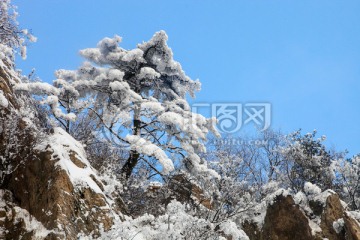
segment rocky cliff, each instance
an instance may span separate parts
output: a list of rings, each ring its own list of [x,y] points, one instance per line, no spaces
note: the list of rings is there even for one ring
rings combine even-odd
[[[331,191],[327,191],[320,194],[316,199],[305,202],[299,202],[298,196],[294,196],[286,194],[280,194],[275,196],[272,203],[267,206],[266,214],[260,226],[256,223],[247,221],[243,222],[242,227],[251,240],[319,240],[323,239],[334,240],[355,240],[360,239],[360,227],[359,223],[351,213],[346,211],[338,195]]]
[[[123,221],[130,218],[122,214],[122,206],[118,205],[116,189],[122,185],[114,179],[104,180],[89,163],[82,145],[60,128],[47,128],[42,126],[40,113],[31,105],[29,96],[16,94],[12,86],[21,81],[20,76],[14,69],[11,62],[3,58],[0,62],[0,184],[0,239],[73,239],[84,238],[115,239],[118,234],[117,227],[122,225]],[[327,191],[311,198],[305,198],[300,194],[288,194],[284,191],[279,194],[275,194],[271,201],[265,204],[265,211],[260,221],[254,221],[252,217],[238,221],[238,227],[244,230],[247,236],[232,234],[230,229],[217,226],[224,239],[233,239],[235,235],[239,239],[264,240],[300,240],[305,239],[360,240],[360,226],[355,214],[348,211],[337,195],[331,191]],[[180,201],[197,200],[211,212],[213,203],[202,195],[202,190],[179,177],[180,186],[173,187],[172,191],[179,191],[175,198]],[[129,219],[126,224],[146,226],[147,223],[150,228],[156,228],[156,224],[151,224],[155,218],[149,217],[140,223]],[[132,239],[147,239],[146,235],[139,236],[137,232]],[[171,215],[164,215],[166,219]]]
[[[110,229],[115,219],[119,218],[119,209],[107,188],[98,177],[96,172],[88,162],[82,145],[76,141],[60,128],[51,129],[47,132],[37,124],[36,110],[30,108],[26,101],[31,101],[25,96],[19,96],[14,93],[12,86],[20,81],[19,74],[15,72],[10,62],[6,60],[0,61],[0,96],[1,100],[0,113],[0,164],[1,169],[0,196],[1,200],[0,211],[0,238],[11,239],[76,239],[79,233],[95,237],[99,236],[100,231],[106,231]]]

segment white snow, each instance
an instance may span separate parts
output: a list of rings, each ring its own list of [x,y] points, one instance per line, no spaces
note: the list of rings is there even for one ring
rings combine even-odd
[[[13,52],[12,54],[12,49],[9,47],[5,45],[1,44],[0,45],[0,60],[3,60],[7,58],[12,58]]]
[[[237,225],[233,222],[228,220],[220,224],[220,229],[227,235],[232,237],[232,239],[243,240],[249,240],[249,238],[245,233],[243,230],[238,229]]]
[[[116,80],[120,81],[122,80],[124,76],[124,72],[121,71],[117,69],[110,69],[108,73],[108,76],[110,80]]]
[[[192,216],[186,212],[184,205],[174,200],[167,205],[166,213],[157,217],[147,214],[146,214],[134,219],[125,216],[125,221],[116,223],[109,232],[102,232],[102,239],[112,239],[116,240],[125,239],[149,240],[168,239],[197,239],[201,236],[205,239],[204,234],[208,234],[206,239],[221,239],[215,229],[216,225],[219,225],[220,229],[226,234],[237,240],[248,240],[247,235],[242,230],[238,228],[236,224],[230,220],[225,221],[219,224],[212,223],[208,220]]]
[[[0,90],[0,107],[2,107],[7,108],[9,104],[8,100],[7,99],[4,95],[2,90]]]
[[[118,81],[114,81],[114,82],[109,83],[109,87],[114,91],[127,90],[131,89],[130,88],[127,82]]]
[[[347,211],[346,213],[351,217],[355,219],[360,223],[360,211]]]
[[[344,226],[344,220],[345,219],[341,218],[333,222],[333,227],[337,234],[338,233],[339,233],[343,230]]]
[[[304,185],[304,190],[306,194],[311,195],[316,195],[321,193],[321,189],[317,186],[316,185],[309,182],[306,182]]]
[[[44,93],[54,95],[58,95],[60,94],[60,90],[57,88],[47,83],[39,82],[34,82],[32,83],[19,83],[14,86],[14,89],[17,90],[27,91],[33,93],[33,94],[38,93]]]
[[[143,62],[145,61],[142,56],[143,56],[144,52],[140,49],[134,49],[129,51],[123,56],[122,60],[125,61],[129,62],[132,61]]]
[[[48,96],[45,100],[41,101],[41,104],[49,104],[52,110],[52,111],[56,117],[60,117],[65,120],[74,121],[76,120],[76,116],[74,113],[70,113],[66,114],[60,109],[59,104],[59,100],[57,96]]]
[[[47,140],[38,145],[36,149],[42,150],[46,149],[47,145],[50,145],[52,150],[54,151],[52,155],[53,159],[59,158],[56,165],[61,167],[61,169],[65,170],[74,186],[85,187],[90,187],[94,192],[98,193],[102,193],[102,191],[98,185],[94,181],[89,175],[97,175],[86,158],[85,149],[84,151],[83,146],[62,129],[60,128],[54,128],[54,134],[50,135]],[[71,161],[70,156],[71,150],[76,154],[76,158],[86,165],[84,169],[77,166]]]
[[[125,140],[129,142],[130,144],[131,149],[136,150],[138,153],[154,157],[159,161],[163,168],[162,171],[164,174],[168,174],[170,172],[174,170],[174,166],[172,161],[171,161],[163,150],[156,145],[138,136],[134,135],[127,135],[125,139]]]
[[[22,208],[18,207],[14,207],[15,214],[16,219],[15,220],[15,225],[17,221],[23,220],[25,224],[25,228],[28,232],[32,232],[33,230],[34,238],[35,239],[42,239],[46,237],[49,233],[54,232],[45,228],[41,222],[37,221],[34,217],[30,215],[28,211]]]
[[[138,74],[139,79],[154,79],[160,77],[160,73],[156,72],[153,68],[148,67],[144,67],[142,68],[141,69],[139,75]]]
[[[161,104],[161,103],[153,101],[148,101],[150,102],[144,102],[141,104],[141,108],[145,110],[145,109],[156,113],[160,113],[164,111],[164,107]]]

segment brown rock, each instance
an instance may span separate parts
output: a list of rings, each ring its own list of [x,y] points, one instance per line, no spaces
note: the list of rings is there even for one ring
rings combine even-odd
[[[65,171],[55,167],[56,161],[51,159],[52,152],[48,150],[47,152],[42,152],[35,154],[25,162],[24,167],[19,167],[10,177],[7,188],[12,191],[19,204],[19,206],[27,210],[39,221],[43,223],[46,228],[51,229],[56,229],[61,226],[59,230],[64,232],[68,239],[75,239],[78,233],[90,234],[91,232],[95,237],[98,233],[99,225],[102,224],[105,230],[109,230],[112,224],[112,220],[110,210],[106,208],[106,202],[104,196],[101,194],[93,192],[90,188],[75,189]],[[24,176],[19,181],[18,176]]]
[[[346,240],[360,240],[360,226],[359,222],[351,217],[346,213],[345,214],[344,218],[344,222],[346,233]]]
[[[31,216],[43,224],[45,228],[61,232],[65,235],[52,233],[45,239],[77,239],[77,234],[82,233],[89,235],[98,236],[101,225],[106,230],[110,229],[113,223],[110,207],[107,203],[103,194],[95,192],[88,187],[75,187],[72,183],[67,172],[56,165],[57,161],[50,146],[45,151],[35,151],[34,146],[46,137],[46,133],[40,131],[34,126],[28,126],[12,109],[18,106],[16,96],[13,92],[10,82],[11,65],[4,68],[0,67],[0,88],[4,93],[11,105],[6,111],[0,111],[0,154],[5,160],[0,165],[0,189],[5,189],[13,194],[13,205],[27,210]],[[14,221],[13,214],[6,216],[6,221],[0,222],[0,228],[5,229],[8,234],[5,239],[31,239],[33,233],[26,230],[23,221]],[[77,158],[77,153],[72,151],[70,160],[81,169],[87,166]],[[13,207],[9,205],[7,210],[0,210],[1,216],[11,211]],[[92,175],[93,180],[103,189],[101,183]],[[11,172],[7,170],[11,167]],[[3,174],[6,170],[8,174]]]
[[[70,150],[70,155],[69,153],[70,159],[77,167],[81,168],[85,168],[88,166],[80,160],[78,159],[76,155],[77,155],[74,151]]]
[[[0,90],[2,90],[4,94],[4,95],[9,102],[11,106],[10,108],[13,107],[17,109],[18,109],[18,105],[14,96],[14,93],[11,87],[10,81],[11,73],[10,73],[12,68],[13,68],[12,64],[11,64],[7,61],[3,59],[4,67],[0,67]]]
[[[169,184],[169,188],[175,195],[176,200],[180,202],[191,202],[193,197],[201,204],[205,207],[209,209],[213,209],[212,200],[206,197],[205,198],[204,192],[200,187],[190,181],[185,175],[181,174],[174,176],[171,180]]]
[[[345,234],[344,232],[336,233],[336,232],[333,226],[333,223],[344,216],[344,210],[342,206],[338,195],[336,194],[332,194],[327,198],[325,206],[321,215],[321,222],[320,227],[322,230],[322,236],[323,238],[327,238],[330,240],[344,240],[345,238]]]
[[[246,233],[250,240],[261,240],[262,238],[261,230],[259,228],[257,224],[252,222],[246,221],[242,224],[242,230]]]
[[[90,176],[93,181],[97,184],[102,191],[104,191],[104,187],[102,183],[98,180],[96,178],[92,173]]]
[[[264,222],[262,237],[263,240],[309,240],[313,239],[307,218],[295,203],[291,196],[283,196],[281,195],[275,198],[274,203],[268,207]]]

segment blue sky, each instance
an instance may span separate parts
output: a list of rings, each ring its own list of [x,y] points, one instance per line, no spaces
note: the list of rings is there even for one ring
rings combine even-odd
[[[175,59],[180,62],[188,75],[194,79],[199,78],[202,83],[202,89],[193,102],[270,102],[272,106],[272,127],[287,132],[302,128],[305,133],[317,128],[319,135],[327,135],[327,144],[339,150],[348,149],[352,155],[360,152],[359,136],[360,132],[360,109],[358,105],[360,101],[360,1],[311,0],[297,1],[264,0],[232,1],[181,0],[173,1],[158,0],[152,1],[86,0],[42,0],[20,1],[13,1],[19,8],[21,26],[31,29],[39,41],[29,47],[27,61],[18,61],[18,66],[26,75],[34,66],[37,76],[50,83],[54,78],[54,71],[61,68],[74,69],[82,62],[78,50],[96,46],[97,42],[104,37],[117,34],[123,37],[122,48],[134,48],[136,44],[149,39],[156,31],[165,30],[169,36],[169,45],[173,50]]]

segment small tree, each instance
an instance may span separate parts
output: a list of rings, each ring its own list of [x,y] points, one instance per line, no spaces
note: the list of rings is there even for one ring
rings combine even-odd
[[[213,126],[215,119],[207,119],[199,114],[193,113],[185,98],[187,94],[193,97],[195,92],[200,89],[200,82],[192,80],[186,76],[179,63],[173,60],[173,53],[166,43],[168,37],[163,30],[155,34],[151,40],[138,45],[136,49],[126,50],[118,46],[121,41],[121,37],[105,38],[98,43],[97,47],[83,50],[79,52],[87,61],[76,71],[60,70],[56,72],[57,80],[54,81],[54,86],[44,83],[24,84],[18,85],[16,89],[27,90],[38,95],[45,95],[46,97],[42,102],[49,105],[54,117],[70,134],[72,127],[71,121],[75,121],[75,116],[84,114],[91,117],[95,122],[98,129],[104,129],[104,134],[116,139],[117,146],[130,146],[130,153],[121,170],[121,176],[127,180],[140,160],[151,165],[151,160],[156,159],[161,165],[161,172],[158,166],[150,166],[159,174],[166,174],[174,169],[174,163],[178,160],[185,161],[190,170],[195,173],[206,172],[216,176],[215,170],[210,172],[198,154],[205,151],[204,143],[209,132],[217,133]]]
[[[343,198],[343,200],[347,202],[352,210],[360,210],[360,155],[357,155],[352,158],[348,159],[344,158],[337,163],[337,170],[339,174],[337,175],[338,179],[338,191]]]
[[[322,143],[325,139],[325,136],[315,140],[316,131],[301,136],[300,130],[294,133],[289,135],[289,144],[284,149],[284,155],[286,159],[287,169],[287,174],[292,188],[298,191],[303,189],[305,182],[309,182],[318,186],[323,190],[331,189],[335,178],[335,174],[332,167],[336,157],[330,153]]]

